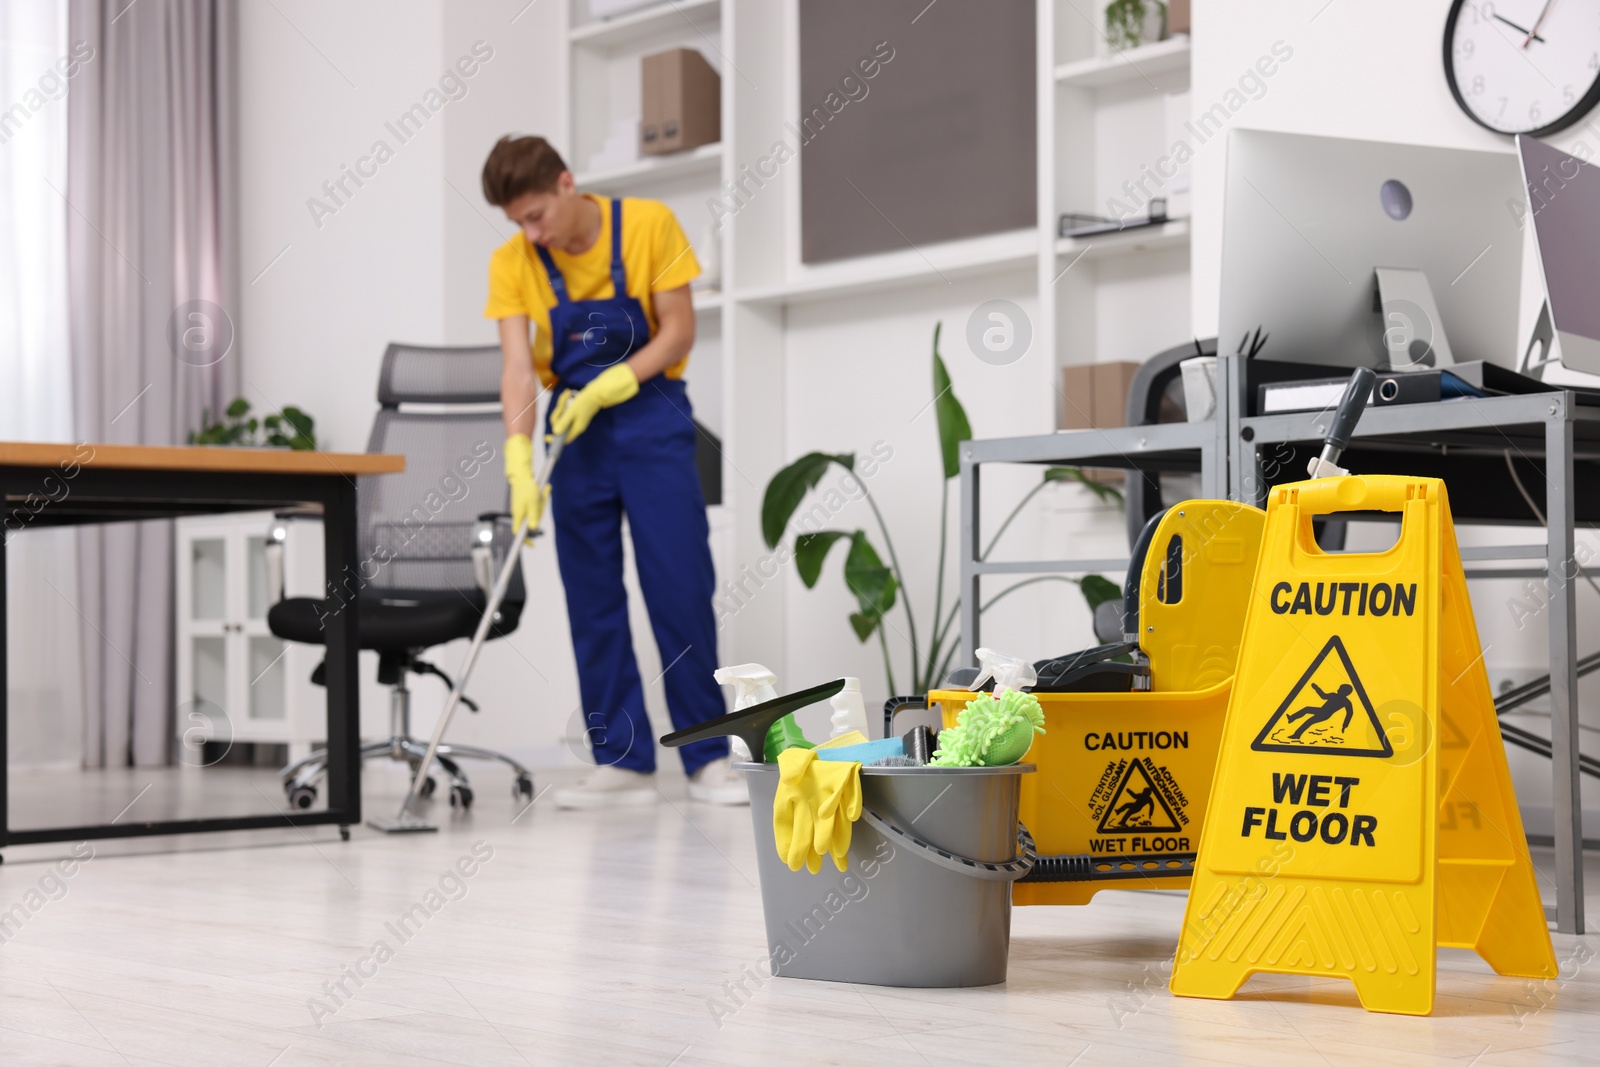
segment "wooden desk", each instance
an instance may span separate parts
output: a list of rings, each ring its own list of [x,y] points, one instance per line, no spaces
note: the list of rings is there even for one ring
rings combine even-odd
[[[161,518],[285,507],[316,509],[323,516],[325,572],[330,589],[359,589],[356,477],[404,471],[404,456],[254,449],[0,442],[0,527],[0,604],[5,604],[5,549],[12,537],[31,528]],[[355,610],[330,612],[326,653],[328,737],[328,804],[327,811],[272,815],[12,830],[8,823],[6,649],[5,613],[0,610],[0,847],[45,842],[335,823],[347,838],[349,825],[361,822],[357,619]]]

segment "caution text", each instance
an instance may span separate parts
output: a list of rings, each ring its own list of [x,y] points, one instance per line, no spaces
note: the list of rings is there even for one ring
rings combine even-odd
[[[1277,614],[1385,616],[1390,615],[1413,615],[1416,601],[1417,583],[1301,582],[1296,585],[1280,581],[1273,587],[1270,598],[1271,608]]]

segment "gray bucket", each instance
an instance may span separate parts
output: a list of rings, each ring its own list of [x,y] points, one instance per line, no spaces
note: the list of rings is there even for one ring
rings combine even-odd
[[[1034,771],[1032,764],[990,768],[862,767],[863,815],[854,825],[846,872],[825,857],[820,873],[790,870],[777,853],[771,821],[780,772],[776,764],[740,763],[748,782],[772,972],[775,976],[905,987],[951,987],[995,984],[1006,980],[1012,883],[1032,868],[1032,848],[1019,847],[1020,775]]]

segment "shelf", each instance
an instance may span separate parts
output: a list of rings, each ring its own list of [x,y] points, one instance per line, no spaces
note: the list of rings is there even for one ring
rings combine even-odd
[[[1158,226],[1148,226],[1135,229],[1087,237],[1056,239],[1056,254],[1061,257],[1081,255],[1089,259],[1109,258],[1146,251],[1164,250],[1187,246],[1190,238],[1190,221],[1186,218],[1169,221]]]
[[[611,49],[634,44],[661,35],[682,23],[698,26],[694,21],[697,16],[720,11],[720,0],[684,0],[655,5],[607,20],[598,20],[575,26],[569,31],[569,40],[575,45],[598,49]]]
[[[1038,250],[1037,230],[1028,229],[861,258],[826,267],[812,268],[804,278],[784,283],[739,290],[734,295],[739,303],[778,306],[857,296],[920,285],[941,284],[1035,265]]]
[[[636,190],[655,181],[703,175],[714,181],[719,172],[723,153],[722,146],[719,142],[672,155],[648,157],[622,167],[576,174],[576,185],[586,191],[606,192]]]
[[[720,310],[725,302],[725,294],[722,290],[704,291],[691,291],[694,308],[697,313],[707,313]]]
[[[1180,36],[1113,54],[1064,64],[1056,67],[1055,76],[1057,84],[1081,88],[1097,89],[1124,83],[1143,81],[1158,75],[1180,70],[1187,71],[1190,63],[1190,39],[1186,36]]]

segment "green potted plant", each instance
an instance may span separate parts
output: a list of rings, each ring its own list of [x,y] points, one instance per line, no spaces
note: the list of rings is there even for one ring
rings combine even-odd
[[[857,602],[847,621],[862,644],[877,636],[890,693],[922,693],[938,687],[949,670],[960,643],[952,629],[959,615],[960,597],[951,597],[947,609],[944,574],[948,539],[948,506],[951,480],[959,475],[958,444],[972,436],[966,413],[955,394],[938,348],[942,324],[935,324],[932,360],[934,401],[942,467],[938,566],[931,583],[934,606],[932,632],[924,641],[906,593],[907,580],[886,523],[866,481],[856,473],[856,455],[810,452],[775,473],[765,489],[761,515],[763,538],[770,549],[791,534],[787,526],[799,507],[832,465],[855,474],[889,559],[886,564],[867,530],[823,530],[793,534],[793,553],[798,575],[806,588],[815,588],[830,550],[837,544],[847,544],[842,576]],[[1123,503],[1120,491],[1092,481],[1077,467],[1051,467],[1008,513],[980,554],[986,560],[1006,530],[1032,499],[1048,485],[1071,481],[1082,485],[1103,501]],[[978,609],[984,611],[1020,588],[1045,582],[1077,583],[1091,612],[1104,602],[1121,598],[1121,590],[1104,576],[1092,574],[1077,578],[1060,575],[1037,576],[1018,581],[988,598]],[[903,611],[910,652],[909,690],[899,689],[883,621],[898,604]]]
[[[284,407],[281,412],[270,414],[259,420],[250,414],[251,405],[244,397],[238,397],[225,409],[221,418],[214,418],[209,408],[203,411],[201,429],[189,432],[188,443],[194,445],[249,447],[273,447],[297,450],[313,450],[317,448],[312,416],[292,405]]]
[[[1147,21],[1153,12],[1159,15],[1154,35],[1156,40],[1165,35],[1166,4],[1160,0],[1112,0],[1105,8],[1105,35],[1110,49],[1115,52],[1137,47],[1146,37]]]

